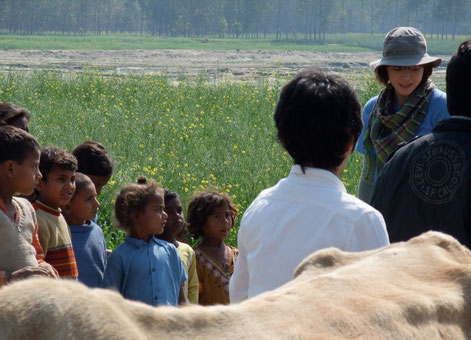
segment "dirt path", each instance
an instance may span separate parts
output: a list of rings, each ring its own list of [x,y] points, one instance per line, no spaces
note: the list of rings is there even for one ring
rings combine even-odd
[[[380,57],[379,53],[367,52],[348,53],[340,52],[272,51],[265,50],[245,51],[157,50],[127,50],[121,51],[97,50],[0,50],[0,71],[16,70],[29,71],[37,69],[59,70],[65,72],[79,72],[92,68],[97,68],[106,73],[113,74],[124,74],[135,73],[139,74],[162,73],[174,80],[190,77],[195,77],[203,74],[211,81],[219,81],[225,79],[240,81],[255,81],[261,77],[269,78],[275,74],[285,76],[292,75],[305,68],[316,67],[326,71],[337,73],[350,78],[368,71],[368,63]],[[433,78],[436,83],[442,83],[444,75],[444,67],[440,67]]]

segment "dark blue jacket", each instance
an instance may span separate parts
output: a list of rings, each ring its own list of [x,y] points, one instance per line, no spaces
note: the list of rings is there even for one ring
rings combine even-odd
[[[469,248],[471,247],[471,118],[457,116],[440,121],[430,134],[421,137],[398,149],[386,163],[376,183],[372,201],[372,205],[382,213],[385,219],[389,236],[391,242],[404,241],[429,230],[441,231],[452,235]]]

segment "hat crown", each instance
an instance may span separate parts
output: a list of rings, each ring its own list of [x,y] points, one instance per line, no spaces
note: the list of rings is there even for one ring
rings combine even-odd
[[[418,30],[412,27],[399,27],[390,31],[386,36],[383,43],[383,57],[400,56],[424,56],[427,52],[427,47],[425,39],[422,33]]]

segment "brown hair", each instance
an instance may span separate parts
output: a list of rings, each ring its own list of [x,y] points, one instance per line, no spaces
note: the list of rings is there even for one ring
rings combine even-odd
[[[55,166],[63,170],[77,171],[77,161],[75,157],[71,154],[63,149],[56,147],[50,147],[42,149],[41,154],[39,168],[41,173],[43,177],[42,180],[46,182],[47,180],[47,176],[51,171],[54,166]]]
[[[30,112],[26,109],[9,102],[2,102],[4,103],[0,103],[0,125],[9,125],[16,120],[23,117],[29,122],[31,117],[31,116]]]
[[[4,162],[9,160],[13,160],[18,163],[21,164],[28,155],[30,153],[40,150],[40,146],[36,138],[31,135],[27,132],[17,128],[10,126],[0,126],[0,164]]]
[[[114,168],[114,164],[109,154],[105,148],[101,143],[93,141],[86,141],[75,148],[71,153],[77,158],[78,164],[78,171],[88,175],[97,176],[111,176]]]
[[[161,195],[163,200],[164,191],[160,188],[155,180],[148,180],[144,177],[139,177],[136,183],[127,185],[121,189],[116,198],[114,215],[117,227],[127,232],[131,230],[132,226],[130,215],[134,212],[142,212],[150,200],[156,196]]]
[[[237,214],[237,209],[233,203],[232,198],[225,193],[212,190],[207,190],[196,194],[192,197],[188,207],[187,217],[188,225],[188,229],[192,237],[199,238],[204,236],[203,228],[208,218],[214,211],[216,209],[226,204],[228,205],[232,220],[231,229],[234,225]]]
[[[74,195],[75,195],[81,190],[90,184],[94,185],[90,178],[86,175],[82,173],[78,172],[76,172],[75,175],[75,179],[76,189]]]
[[[382,84],[386,86],[390,85],[389,84],[389,77],[387,71],[387,65],[382,65],[377,67],[376,67],[375,71],[376,79]],[[433,65],[429,63],[430,64],[419,65],[424,67],[424,70],[421,82],[418,86],[422,86],[423,85],[427,82],[433,71]]]

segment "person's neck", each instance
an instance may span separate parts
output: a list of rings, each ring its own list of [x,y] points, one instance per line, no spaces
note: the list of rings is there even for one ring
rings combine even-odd
[[[0,186],[0,208],[8,217],[14,221],[14,219],[16,215],[16,209],[12,202],[13,194],[15,193],[13,193],[7,189]]]
[[[131,230],[128,236],[130,236],[137,239],[142,240],[147,243],[149,242],[153,235],[151,234],[145,234],[139,233],[139,231],[132,229]]]
[[[173,244],[176,247],[178,247],[178,243],[176,239],[175,234],[170,233],[166,233],[164,232],[163,234],[159,235],[158,234],[158,238]]]
[[[202,242],[201,244],[206,247],[215,248],[222,248],[224,245],[224,240],[219,239],[207,238],[203,238]]]
[[[45,197],[43,197],[40,193],[38,199],[38,200],[45,205],[53,209],[58,210],[60,208],[58,203],[52,202]]]
[[[401,106],[407,101],[408,97],[408,96],[406,97],[399,95],[396,92],[395,99],[395,103],[393,103],[397,106]]]
[[[76,217],[70,216],[66,214],[63,214],[66,221],[68,225],[83,225],[87,223],[87,220],[85,219],[81,219]]]

